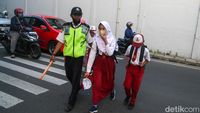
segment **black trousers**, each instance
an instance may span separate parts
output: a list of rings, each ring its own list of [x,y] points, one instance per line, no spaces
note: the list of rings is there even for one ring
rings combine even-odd
[[[65,59],[65,67],[66,75],[72,86],[72,90],[70,95],[69,97],[68,104],[72,106],[76,105],[75,104],[78,92],[81,88],[80,86],[80,82],[82,70],[83,60],[84,57],[74,58],[75,57],[70,57],[66,56]]]

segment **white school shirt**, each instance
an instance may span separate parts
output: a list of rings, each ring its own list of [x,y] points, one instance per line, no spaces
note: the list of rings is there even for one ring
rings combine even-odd
[[[88,39],[88,43],[90,43],[88,44],[93,43],[94,39],[96,36],[96,35],[93,37],[89,36]]]
[[[134,61],[132,61],[133,56],[136,49],[136,48],[135,46],[132,54],[131,61],[130,63],[134,65],[140,65],[140,64],[139,60],[141,51],[141,47],[138,48],[136,56],[136,60]],[[146,48],[145,47],[143,61],[142,62],[146,61],[144,60],[150,61],[151,60],[150,55],[150,53],[148,49]],[[130,51],[132,46],[131,44],[130,47],[129,45],[126,51],[125,56],[129,56],[130,55]]]
[[[115,38],[107,38],[108,43],[106,46],[103,40],[98,36],[94,38],[95,39],[92,44],[92,47],[90,52],[88,61],[87,65],[87,69],[86,72],[91,72],[92,67],[97,53],[97,47],[98,49],[98,54],[101,55],[104,53],[105,54],[108,56],[112,56],[113,55],[116,48],[116,44],[117,46]]]
[[[64,44],[65,42],[64,35],[64,31],[63,31],[58,34],[56,39],[58,39],[56,40]]]

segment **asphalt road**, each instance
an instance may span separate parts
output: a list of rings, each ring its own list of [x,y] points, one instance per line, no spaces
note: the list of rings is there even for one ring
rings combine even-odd
[[[65,113],[64,106],[66,105],[71,88],[70,84],[64,75],[63,60],[59,56],[53,66],[54,68],[49,70],[48,74],[43,81],[38,79],[42,72],[45,67],[48,63],[49,56],[47,54],[43,54],[40,60],[34,60],[25,56],[20,56],[13,60],[9,57],[5,51],[0,46],[0,113]],[[125,66],[126,62],[121,56],[118,65],[117,63],[115,87],[117,93],[115,101],[110,101],[108,98],[101,102],[99,106],[99,113],[165,113],[168,106],[173,107],[177,106],[186,107],[198,107],[200,110],[200,68],[194,68],[190,66],[187,66],[171,63],[154,60],[147,65],[135,108],[131,111],[127,110],[123,104],[123,100],[125,96],[123,88],[123,82],[125,74]],[[86,91],[80,91],[78,96],[78,100],[74,109],[74,110],[69,113],[88,113],[88,110],[91,105],[91,91],[90,90]]]

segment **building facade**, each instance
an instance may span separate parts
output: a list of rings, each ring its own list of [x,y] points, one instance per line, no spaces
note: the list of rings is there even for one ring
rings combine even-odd
[[[134,23],[133,29],[137,32],[144,34],[145,38],[145,42],[150,50],[155,51],[159,51],[164,53],[168,53],[172,55],[176,55],[181,56],[187,58],[192,58],[200,61],[200,20],[199,15],[200,11],[200,0],[0,0],[0,10],[8,10],[10,18],[13,14],[13,10],[17,7],[20,7],[24,9],[26,14],[39,14],[52,15],[57,16],[66,20],[66,21],[70,21],[70,11],[72,7],[76,6],[80,6],[83,10],[83,16],[87,23],[91,25],[97,25],[101,20],[105,20],[109,22],[112,28],[113,32],[117,38],[124,38],[124,31],[126,27],[126,22],[131,21]]]

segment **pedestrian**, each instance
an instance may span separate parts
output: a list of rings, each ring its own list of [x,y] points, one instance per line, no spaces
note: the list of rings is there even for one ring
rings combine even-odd
[[[142,34],[136,34],[133,39],[133,40],[132,44],[128,47],[125,54],[129,59],[128,65],[126,67],[126,74],[124,82],[124,87],[126,95],[126,97],[124,100],[124,105],[128,105],[128,109],[130,110],[134,108],[136,101],[136,99],[144,73],[144,67],[150,60],[150,55],[149,51],[144,44],[144,38]]]
[[[77,96],[78,93],[81,88],[80,86],[80,82],[82,70],[83,60],[86,52],[87,40],[87,35],[89,30],[89,26],[87,24],[83,23],[81,23],[82,11],[83,10],[79,7],[74,7],[73,9],[72,7],[71,14],[72,22],[67,22],[69,23],[64,24],[64,29],[57,37],[58,42],[54,51],[52,55],[51,60],[54,60],[56,54],[62,46],[63,45],[64,45],[63,56],[64,54],[65,62],[65,67],[66,75],[72,86],[71,94],[70,95],[68,100],[68,104],[65,108],[65,111],[69,112],[70,111],[73,109],[76,102]]]
[[[92,44],[97,33],[96,34],[97,31],[95,26],[91,26],[90,29],[89,34],[90,32],[90,35],[89,42],[88,42],[91,47],[91,43]]]
[[[116,40],[111,31],[110,25],[106,21],[102,21],[98,26],[98,33],[92,45],[92,47],[89,56],[86,73],[85,72],[85,77],[89,77],[91,79],[92,83],[92,106],[89,110],[90,113],[94,113],[98,112],[98,105],[102,99],[103,99],[109,95],[110,95],[110,99],[113,100],[115,99],[114,82],[115,67],[115,63],[113,55],[117,45]]]
[[[86,67],[88,61],[89,55],[92,45],[93,42],[96,36],[96,27],[95,26],[91,26],[89,32],[90,35],[88,39],[88,42],[86,54],[84,60],[84,65],[82,66]],[[85,67],[85,69],[86,69],[86,68]]]

